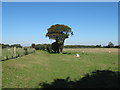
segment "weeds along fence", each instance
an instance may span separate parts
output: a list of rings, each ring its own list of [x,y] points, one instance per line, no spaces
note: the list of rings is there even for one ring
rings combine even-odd
[[[36,51],[35,50],[34,48],[19,48],[13,47],[11,48],[7,47],[9,48],[3,48],[2,51],[1,61],[5,60],[14,59],[15,58],[24,56],[32,53]]]

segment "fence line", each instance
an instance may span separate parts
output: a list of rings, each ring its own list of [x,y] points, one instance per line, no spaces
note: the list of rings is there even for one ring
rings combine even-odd
[[[2,50],[2,54],[1,61],[12,59],[19,57],[21,57],[32,53],[36,51],[35,50],[34,48],[21,48],[11,47],[13,48],[8,47],[7,48],[3,48]]]

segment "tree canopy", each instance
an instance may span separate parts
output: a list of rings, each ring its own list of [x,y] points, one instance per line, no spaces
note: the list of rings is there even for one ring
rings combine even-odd
[[[66,25],[60,24],[62,25],[58,24],[55,24],[57,25],[52,25],[51,27],[47,29],[48,31],[46,35],[46,37],[49,37],[49,39],[53,39],[58,41],[59,40],[64,40],[70,36],[71,35],[73,35],[73,31],[72,33],[71,28]]]

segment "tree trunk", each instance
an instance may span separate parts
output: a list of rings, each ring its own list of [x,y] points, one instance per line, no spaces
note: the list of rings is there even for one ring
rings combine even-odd
[[[58,53],[62,53],[64,43],[64,39],[63,41],[62,39],[60,43],[58,39],[56,39],[56,43],[58,44],[55,45],[58,45],[57,48],[56,52]]]
[[[60,50],[60,52],[61,54],[64,46],[64,39],[61,44],[60,42],[60,48],[59,46]]]
[[[59,53],[59,41],[60,40],[56,39],[56,52]]]

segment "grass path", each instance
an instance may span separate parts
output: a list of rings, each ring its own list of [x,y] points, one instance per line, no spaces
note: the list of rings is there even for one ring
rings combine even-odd
[[[52,79],[62,78],[64,79],[69,76],[72,79],[79,79],[79,78],[84,76],[84,74],[97,70],[102,70],[107,69],[115,71],[117,71],[118,65],[118,58],[117,54],[107,53],[87,53],[83,53],[79,52],[79,54],[82,56],[78,58],[76,57],[74,57],[74,52],[73,52],[69,54],[50,54],[46,52],[42,51],[36,51],[35,53],[19,58],[6,61],[3,61],[2,63],[3,75],[2,73],[3,79],[3,88],[38,88],[38,84],[41,82],[46,82],[44,81],[51,82],[54,80]]]

